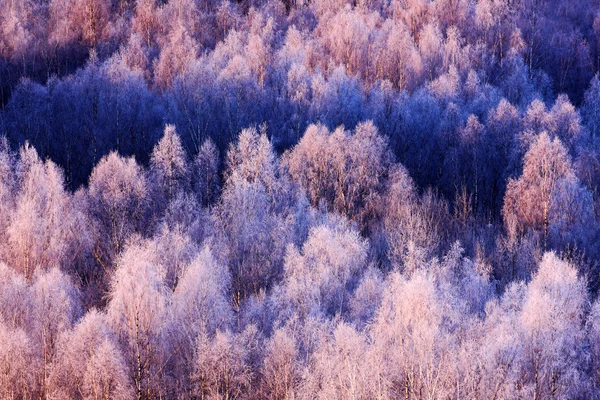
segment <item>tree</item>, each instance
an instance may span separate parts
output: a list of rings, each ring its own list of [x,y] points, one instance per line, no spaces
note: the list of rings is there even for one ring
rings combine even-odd
[[[78,323],[72,331],[65,332],[58,341],[56,359],[50,379],[53,388],[50,397],[66,397],[74,399],[92,399],[103,398],[126,399],[132,398],[134,394],[133,388],[127,376],[128,372],[123,356],[120,351],[116,336],[108,327],[105,320],[105,315],[95,310],[91,310]]]
[[[68,277],[57,269],[53,268],[45,272],[37,274],[30,289],[31,303],[31,313],[29,317],[30,324],[29,329],[31,336],[32,346],[39,361],[34,367],[36,384],[40,389],[40,396],[43,397],[48,395],[52,388],[50,379],[52,366],[56,356],[59,339],[63,333],[69,330],[81,314],[81,308],[79,296],[79,292]]]
[[[364,273],[351,298],[349,307],[352,320],[357,327],[362,327],[366,326],[372,322],[381,304],[383,295],[384,285],[383,275],[379,269],[370,267]]]
[[[251,326],[244,331],[237,335],[227,331],[219,331],[211,341],[205,336],[198,337],[195,370],[193,377],[194,392],[197,397],[208,397],[238,399],[251,388],[253,373],[251,362],[252,353],[256,351],[257,341],[255,328]]]
[[[546,109],[546,105],[539,99],[534,99],[528,106],[526,111],[523,117],[523,128],[525,132],[531,132],[536,135],[541,133],[549,128],[549,121],[548,114]]]
[[[52,39],[61,45],[68,45],[72,42],[77,42],[81,41],[91,48],[96,48],[101,41],[108,39],[109,31],[109,26],[110,6],[106,1],[96,0],[72,1],[74,0],[54,0],[50,2],[50,13],[52,17],[52,24],[54,28],[52,32]]]
[[[491,300],[486,307],[486,317],[483,325],[470,332],[474,337],[472,346],[473,368],[473,373],[471,386],[475,396],[494,398],[510,398],[515,395],[515,391],[521,389],[519,381],[522,375],[521,367],[522,359],[525,355],[525,348],[523,344],[519,314],[522,308],[526,287],[522,281],[517,281],[510,284],[500,298]]]
[[[332,202],[332,196],[330,184],[330,177],[331,171],[329,167],[330,152],[332,146],[328,146],[328,141],[331,134],[325,126],[321,125],[312,125],[308,127],[298,145],[293,148],[289,155],[289,168],[292,178],[302,186],[306,193],[313,207],[317,206],[321,198],[330,203]]]
[[[261,14],[254,20],[250,35],[248,39],[247,49],[247,53],[246,57],[250,68],[254,74],[260,88],[264,88],[271,57],[272,53],[271,48],[271,42],[273,38],[274,30],[274,22],[272,17],[268,17],[265,22],[263,17]]]
[[[125,362],[130,373],[137,399],[147,399],[156,397],[166,390],[163,368],[166,362],[168,354],[163,337],[168,323],[168,305],[170,301],[171,293],[165,281],[165,270],[154,261],[156,257],[151,247],[146,247],[132,242],[117,260],[117,266],[110,283],[109,299],[106,310],[108,326],[114,330],[123,349]]]
[[[591,377],[593,379],[593,383],[596,388],[600,386],[600,314],[600,301],[596,300],[592,305],[590,313],[587,320],[587,336],[590,340],[592,361],[592,367],[594,372]]]
[[[22,63],[23,74],[27,73],[26,63],[33,53],[36,40],[34,33],[30,27],[35,21],[35,14],[39,11],[35,5],[28,3],[21,3],[4,1],[0,5],[1,16],[0,33],[0,56],[6,60],[10,60],[16,64]]]
[[[470,8],[471,6],[469,2],[464,0],[443,0],[441,1],[437,1],[431,5],[433,10],[432,11],[437,17],[440,22],[441,28],[444,32],[448,28],[455,27],[456,30],[466,31],[467,30],[465,25],[469,22],[470,12]]]
[[[214,398],[241,399],[387,398],[428,399],[596,398],[600,387],[600,306],[598,302],[600,241],[600,81],[596,75],[600,58],[600,0],[225,0],[0,0],[0,399]]]
[[[217,218],[217,236],[226,250],[232,277],[232,289],[235,303],[238,304],[251,293],[257,294],[261,289],[270,287],[281,275],[284,252],[288,230],[284,220],[270,210],[273,206],[264,186],[257,182],[249,182],[240,178],[237,174],[228,180],[218,205],[215,211]]]
[[[390,80],[394,87],[403,90],[403,89],[412,90],[421,82],[422,60],[413,39],[409,33],[407,27],[399,22],[388,19],[383,24],[382,33],[386,35],[385,42],[382,46],[381,53],[376,56],[375,61],[375,65],[377,66],[375,78],[385,78]]]
[[[511,29],[514,29],[515,21],[515,10],[511,2],[503,0],[485,0],[477,3],[475,10],[475,21],[477,25],[483,32],[483,36],[488,45],[489,50],[495,57],[502,67],[503,60],[509,52],[510,45]]]
[[[194,159],[192,170],[192,186],[200,204],[206,207],[212,205],[216,200],[220,190],[219,165],[219,153],[217,148],[211,139],[206,139],[203,143]]]
[[[284,217],[288,204],[287,196],[292,195],[291,190],[286,190],[285,180],[280,177],[278,160],[264,131],[259,135],[255,128],[242,130],[235,146],[231,145],[227,157],[226,181],[219,203],[215,210],[217,218],[217,236],[226,247],[232,278],[232,290],[237,304],[251,293],[257,294],[261,289],[268,288],[280,277],[288,229]]]
[[[355,126],[362,120],[367,118],[368,114],[364,112],[367,100],[364,91],[361,90],[360,83],[358,76],[347,73],[343,65],[338,65],[328,76],[324,77],[319,74],[313,75],[311,84],[312,96],[308,115],[312,120],[326,124],[329,127],[339,127],[342,125],[350,127]],[[344,103],[337,101],[341,98],[345,99]]]
[[[359,222],[361,228],[367,227],[369,220],[375,218],[375,204],[383,188],[383,184],[390,165],[393,160],[393,156],[389,150],[387,139],[380,134],[371,120],[357,125],[346,149],[346,162],[335,159],[335,165],[338,181],[342,179],[343,182],[336,199],[337,210],[345,210],[341,212]]]
[[[297,363],[298,353],[297,345],[295,339],[290,333],[283,329],[278,329],[273,334],[265,346],[265,352],[264,363],[262,367],[263,384],[265,387],[265,395],[270,398],[277,399],[286,399],[293,398],[296,392],[300,374]]]
[[[148,49],[144,45],[142,38],[139,34],[135,33],[130,36],[128,42],[120,48],[119,53],[124,64],[132,71],[140,73],[147,81],[150,77],[150,73],[149,68],[150,67]]]
[[[418,38],[420,29],[427,20],[426,15],[428,11],[429,5],[425,0],[410,0],[408,1],[395,3],[393,11],[395,17],[401,19],[406,24],[413,38]]]
[[[176,224],[170,225],[163,223],[152,239],[144,241],[141,245],[147,250],[147,256],[146,261],[152,262],[160,266],[161,272],[164,277],[164,281],[171,291],[175,290],[187,267],[192,263],[200,249],[199,245],[192,238],[182,227]]]
[[[269,195],[275,198],[275,194],[278,189],[278,161],[273,148],[266,134],[266,126],[262,126],[260,132],[253,128],[246,129],[242,130],[235,145],[231,144],[227,155],[226,164],[227,162],[226,182],[236,178],[245,180],[250,183],[256,182],[261,184]]]
[[[306,192],[314,208],[322,200],[333,209],[345,216],[359,222],[361,229],[367,228],[367,222],[373,215],[374,207],[392,159],[386,139],[380,135],[371,121],[356,125],[355,133],[351,135],[340,127],[333,132],[329,132],[326,127],[318,125],[309,126],[301,141],[289,152],[288,163],[289,171],[292,177]]]
[[[181,140],[173,125],[167,125],[164,130],[164,134],[160,141],[156,144],[150,158],[150,175],[153,186],[154,184],[155,195],[164,208],[177,195],[182,192],[189,190],[189,169],[187,155],[182,145]]]
[[[215,232],[214,226],[215,222],[208,210],[202,207],[192,193],[181,194],[172,200],[160,220],[159,226],[157,227],[159,232],[168,231],[180,232],[186,235],[187,238],[197,244],[202,244],[205,239]]]
[[[156,35],[160,28],[158,14],[158,9],[155,0],[136,0],[135,10],[135,14],[132,19],[132,27],[143,39],[145,46],[150,47],[153,45]]]
[[[301,249],[297,249],[294,245],[289,245],[286,254],[284,269],[284,279],[277,295],[281,297],[277,300],[282,308],[280,318],[285,319],[295,316],[301,319],[326,315],[333,315],[346,312],[350,299],[348,293],[354,286],[366,266],[367,258],[367,244],[358,234],[355,230],[347,226],[347,222],[341,219],[331,221],[313,228]]]
[[[386,249],[386,256],[393,267],[399,267],[409,271],[414,270],[418,261],[426,259],[429,255],[433,254],[440,244],[443,233],[443,228],[450,216],[445,202],[430,191],[421,196],[417,194],[414,183],[407,171],[402,165],[398,164],[390,170],[386,191],[382,197],[380,206],[383,231]]]
[[[171,87],[174,79],[178,76],[184,74],[189,66],[196,58],[198,45],[194,39],[186,29],[182,25],[177,25],[170,33],[167,43],[161,48],[161,52],[159,57],[154,64],[154,78],[156,86],[161,89],[167,89]]]
[[[204,247],[185,268],[173,294],[172,303],[172,335],[176,344],[176,356],[175,364],[180,365],[181,369],[176,369],[176,379],[184,381],[191,378],[194,373],[197,341],[207,340],[214,337],[216,331],[224,331],[229,328],[232,320],[232,311],[229,299],[230,281],[229,270],[215,259],[209,247]]]
[[[384,294],[383,301],[371,330],[374,344],[373,355],[376,359],[375,363],[381,370],[381,390],[386,397],[444,396],[445,390],[443,386],[445,375],[450,374],[449,358],[444,354],[444,349],[448,344],[442,323],[443,313],[440,295],[432,278],[423,272],[417,272],[411,279],[407,279],[398,272],[394,272],[387,277],[388,284]]]
[[[548,228],[551,241],[555,248],[560,249],[562,245],[571,246],[576,246],[582,249],[591,248],[594,238],[598,231],[597,219],[594,213],[594,205],[592,195],[588,189],[580,183],[577,178],[564,178],[558,180],[552,192],[550,209],[548,219],[549,217],[550,224]]]
[[[462,195],[470,197],[468,206],[477,210],[480,204],[486,202],[487,198],[487,194],[483,193],[487,185],[485,185],[486,173],[484,167],[486,163],[484,147],[483,143],[486,135],[485,126],[479,122],[478,118],[474,115],[470,115],[467,120],[466,125],[457,132],[456,139],[451,138],[457,141],[456,147],[451,149],[450,153],[446,158],[444,162],[444,185],[450,193],[455,192],[454,197],[458,199]],[[455,209],[458,209],[459,205],[455,203]],[[462,203],[463,208],[468,204]],[[461,187],[460,191],[456,189]]]
[[[489,112],[486,125],[487,129],[480,151],[484,152],[482,171],[484,181],[480,191],[481,200],[485,208],[490,207],[496,212],[500,211],[502,206],[501,201],[506,189],[507,177],[514,175],[519,168],[520,158],[521,153],[518,148],[518,140],[521,123],[517,109],[506,100],[502,99],[495,108]]]
[[[116,256],[122,251],[129,236],[134,233],[143,233],[147,223],[146,216],[149,195],[148,184],[144,173],[133,158],[123,158],[113,152],[107,156],[103,157],[91,173],[87,195],[87,207],[91,234],[93,238],[93,257],[101,268],[108,274],[113,270],[113,262]]]
[[[505,224],[506,234],[498,237],[496,241],[498,248],[495,258],[495,273],[501,282],[508,284],[516,279],[521,280],[526,280],[533,274],[541,257],[542,246],[541,239],[537,233],[531,230],[525,234],[519,233],[518,223],[515,218],[510,218]]]
[[[356,12],[349,9],[342,9],[330,18],[322,20],[326,25],[321,28],[324,32],[324,43],[336,62],[346,66],[346,74],[353,75],[363,72],[362,70],[367,63],[365,60],[368,56],[367,50],[371,27],[369,25],[369,21],[365,21],[361,13]]]
[[[3,243],[7,243],[6,230],[9,224],[10,218],[10,214],[14,211],[15,203],[14,205],[15,199],[14,193],[16,192],[16,178],[14,168],[16,163],[14,155],[10,150],[7,138],[4,136],[0,136],[0,239]],[[3,253],[8,250],[0,246],[0,252]]]
[[[440,75],[442,66],[443,58],[443,38],[438,25],[434,23],[428,23],[424,25],[419,33],[418,46],[423,62],[423,69],[429,81],[432,81]]]
[[[367,398],[372,396],[371,391],[373,387],[370,383],[368,365],[365,361],[367,347],[365,337],[355,330],[351,325],[341,322],[335,328],[332,335],[322,340],[319,347],[313,356],[309,374],[304,379],[301,386],[303,395],[328,398]]]
[[[517,223],[517,232],[524,233],[530,228],[542,234],[545,249],[550,225],[550,213],[553,191],[559,179],[575,179],[569,156],[558,137],[551,141],[548,135],[543,132],[535,140],[526,154],[524,160],[523,173],[518,180],[511,179],[508,181],[503,210],[505,227],[513,217]]]
[[[0,319],[6,328],[14,328],[19,327],[24,329],[28,326],[29,320],[30,309],[32,305],[30,296],[28,283],[23,275],[16,271],[12,268],[3,263],[0,263]]]
[[[600,85],[600,81],[597,74],[591,80],[589,88],[585,93],[584,100],[581,110],[582,116],[585,124],[589,130],[592,137],[600,136]],[[598,26],[600,32],[600,18],[598,18]]]
[[[583,378],[580,357],[586,357],[583,348],[584,335],[583,326],[584,311],[588,302],[585,281],[577,276],[577,269],[560,259],[553,253],[545,253],[538,270],[527,288],[520,319],[524,335],[525,358],[522,365],[524,372],[522,385],[525,392],[530,394],[534,399],[554,396],[577,397],[585,387],[580,382]]]
[[[36,365],[33,360],[35,359],[33,346],[29,338],[24,330],[20,328],[11,328],[5,324],[0,316],[0,366],[0,395],[5,398],[33,398],[37,393],[34,368]]]
[[[573,149],[577,143],[581,141],[584,135],[581,124],[581,118],[579,113],[571,103],[566,95],[563,94],[558,96],[552,108],[548,114],[550,128],[550,132],[557,136],[568,148]]]
[[[62,172],[52,161],[42,162],[39,158],[37,152],[27,144],[21,150],[18,164],[16,169],[18,194],[15,198],[16,208],[10,217],[6,232],[10,251],[8,260],[13,267],[25,275],[26,279],[30,279],[37,268],[45,269],[54,266],[67,268],[68,257],[71,253],[69,247],[76,246],[73,229],[73,216],[71,212],[71,198],[64,188],[64,181]]]

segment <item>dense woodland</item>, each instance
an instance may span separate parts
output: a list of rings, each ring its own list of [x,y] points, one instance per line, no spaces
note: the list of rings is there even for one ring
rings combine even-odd
[[[245,0],[0,0],[0,399],[596,399],[600,393],[600,0]]]

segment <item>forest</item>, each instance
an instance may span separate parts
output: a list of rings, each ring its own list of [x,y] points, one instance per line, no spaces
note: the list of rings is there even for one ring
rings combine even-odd
[[[16,0],[0,0],[0,399],[139,399],[600,399],[600,0]]]

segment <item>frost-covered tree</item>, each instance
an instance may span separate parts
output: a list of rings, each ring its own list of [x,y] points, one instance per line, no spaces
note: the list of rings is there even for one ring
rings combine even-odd
[[[367,351],[366,338],[358,332],[350,325],[341,322],[335,328],[331,336],[322,341],[319,347],[313,356],[310,371],[301,384],[302,396],[311,397],[344,398],[359,398],[376,397],[376,387],[371,385],[370,366],[365,360]]]
[[[173,363],[180,368],[175,369],[177,379],[188,384],[195,371],[196,343],[212,339],[217,331],[224,331],[230,327],[232,320],[232,310],[229,295],[230,276],[226,267],[215,260],[209,247],[205,247],[184,269],[172,297],[171,326],[171,334],[176,347]]]
[[[219,331],[212,340],[204,336],[198,338],[195,368],[192,380],[194,388],[194,394],[199,397],[208,397],[238,399],[250,390],[253,380],[252,357],[258,350],[257,333],[255,328],[249,326],[246,330],[237,335],[227,331]]]
[[[382,304],[372,328],[374,347],[372,356],[380,369],[378,373],[380,390],[385,397],[439,396],[445,394],[444,381],[451,372],[450,359],[446,351],[449,339],[442,324],[443,312],[440,295],[432,278],[421,272],[408,279],[394,271],[389,277]]]
[[[396,165],[391,169],[385,193],[381,200],[382,225],[385,242],[386,255],[392,265],[411,270],[415,268],[415,261],[422,259],[433,253],[439,245],[444,224],[448,223],[449,217],[447,206],[430,191],[421,197],[417,194],[413,181],[406,170],[402,165]]]
[[[522,382],[523,391],[536,398],[554,396],[577,397],[586,393],[585,378],[582,371],[581,357],[585,357],[584,341],[584,315],[588,302],[584,279],[578,277],[577,269],[560,259],[554,253],[546,253],[536,273],[527,288],[520,317],[520,321],[523,331],[524,359],[520,365],[523,369]]]
[[[150,158],[150,178],[154,187],[154,193],[157,203],[162,203],[164,207],[175,197],[180,193],[189,189],[189,167],[186,153],[180,138],[173,125],[167,125],[162,138],[155,146]]]
[[[30,289],[31,303],[31,310],[29,326],[32,343],[36,356],[36,362],[33,366],[36,384],[39,388],[41,397],[47,396],[52,389],[51,373],[53,364],[56,359],[58,345],[61,335],[68,331],[80,316],[81,312],[79,293],[70,278],[54,267],[49,271],[37,274]]]
[[[114,332],[107,326],[105,315],[95,310],[91,310],[77,324],[72,331],[65,332],[58,341],[56,359],[50,378],[52,389],[50,397],[66,397],[76,399],[91,399],[104,398],[125,399],[132,398],[134,394],[133,388],[128,377],[129,373]]]
[[[262,366],[261,371],[265,393],[269,398],[278,399],[285,399],[293,397],[298,389],[297,387],[300,376],[300,372],[298,366],[298,350],[295,338],[290,333],[283,329],[278,329],[272,335],[265,347],[264,365]]]
[[[264,187],[258,182],[250,182],[234,177],[228,181],[224,189],[221,201],[216,210],[217,214],[217,234],[225,248],[230,267],[232,278],[232,288],[238,301],[242,299],[251,293],[258,293],[261,288],[269,287],[281,274],[283,257],[288,230],[284,220],[270,211],[272,204]]]
[[[598,101],[600,98],[600,81],[597,74],[592,79],[589,87],[585,93],[584,100],[581,110],[584,123],[589,130],[592,136],[597,137],[600,133],[600,109]],[[598,25],[600,28],[600,18]]]
[[[134,233],[143,233],[147,223],[147,209],[149,205],[149,190],[146,176],[133,158],[123,158],[115,153],[111,153],[100,161],[91,174],[86,200],[93,245],[92,253],[95,260],[105,272],[111,272],[115,258],[124,248],[128,237]]]
[[[371,121],[358,125],[352,134],[339,127],[333,133],[321,125],[310,125],[299,143],[289,154],[288,163],[290,173],[293,179],[300,184],[307,194],[313,206],[317,206],[321,200],[336,211],[360,223],[361,228],[366,228],[369,219],[373,217],[374,205],[382,188],[392,157],[388,149],[387,140],[381,136]]]
[[[181,26],[177,26],[171,31],[166,43],[161,50],[160,56],[156,61],[154,66],[155,82],[159,88],[164,89],[171,87],[174,79],[178,76],[185,73],[191,62],[195,59],[198,45],[194,39],[186,29]]]
[[[37,268],[46,269],[53,266],[67,268],[68,258],[71,254],[70,247],[76,245],[75,231],[73,233],[73,216],[71,212],[71,196],[65,191],[62,170],[50,161],[43,162],[39,157],[35,149],[27,144],[20,152],[19,160],[16,170],[16,184],[15,209],[8,218],[9,224],[6,228],[8,251],[6,259],[13,267],[30,279]]]
[[[591,306],[590,314],[588,315],[586,327],[587,329],[587,334],[590,339],[592,363],[592,367],[594,372],[591,377],[596,388],[600,383],[599,364],[600,366],[600,303],[597,299]]]
[[[280,278],[288,228],[282,213],[286,210],[286,196],[291,195],[284,190],[286,182],[279,177],[278,160],[269,141],[264,133],[260,134],[254,129],[246,129],[240,134],[237,144],[230,147],[227,158],[226,180],[220,202],[215,210],[217,219],[217,235],[225,247],[231,271],[233,292],[237,303],[251,293],[257,294],[260,289],[270,287],[275,280]]]
[[[165,281],[165,271],[154,259],[153,249],[132,242],[118,259],[117,266],[110,283],[109,299],[106,310],[108,326],[113,329],[123,349],[123,355],[126,368],[130,373],[133,388],[137,398],[153,398],[167,390],[164,369],[169,353],[164,336],[168,323],[168,307],[172,293]]]
[[[529,229],[533,229],[542,235],[545,247],[550,225],[550,213],[552,202],[552,197],[558,182],[562,179],[575,179],[570,158],[564,146],[558,138],[551,140],[547,134],[542,132],[535,140],[527,152],[524,159],[523,173],[518,180],[511,179],[508,181],[503,210],[505,225],[509,224],[513,218],[516,222],[517,230],[524,233]]]
[[[354,229],[347,226],[347,222],[343,220],[338,220],[314,227],[310,232],[308,238],[300,250],[292,245],[287,248],[284,269],[284,282],[278,289],[278,302],[281,308],[281,317],[285,319],[295,316],[302,318],[311,316],[330,315],[346,312],[350,298],[348,291],[352,290],[358,278],[366,267],[368,249],[367,244]]]
[[[219,163],[219,152],[212,140],[206,139],[200,148],[194,159],[192,167],[192,177],[191,181],[193,190],[202,206],[208,206],[213,204],[216,200],[220,190]]]
[[[106,1],[92,0],[79,1],[63,0],[54,0],[49,2],[51,19],[52,33],[52,39],[60,45],[69,45],[73,42],[81,42],[94,49],[102,41],[108,39],[110,30],[109,26],[110,10],[110,6]]]
[[[0,317],[0,360],[2,367],[0,370],[0,394],[5,398],[33,398],[37,393],[37,383],[34,377],[36,373],[35,368],[37,366],[35,362],[34,349],[30,339],[22,328],[9,328]]]

